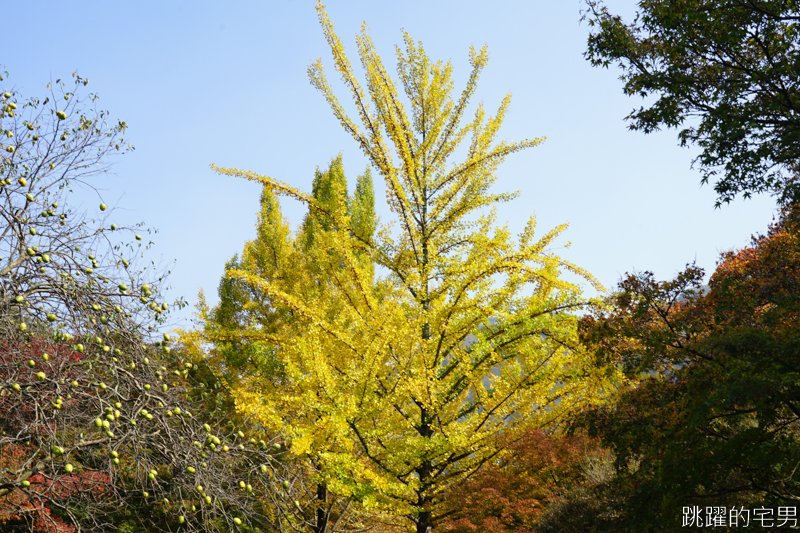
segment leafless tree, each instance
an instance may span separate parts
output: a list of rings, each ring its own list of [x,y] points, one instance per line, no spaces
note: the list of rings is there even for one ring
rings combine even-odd
[[[147,531],[230,531],[243,530],[281,531],[294,520],[275,501],[290,490],[292,481],[278,436],[266,441],[263,433],[235,417],[216,417],[188,393],[198,372],[196,365],[171,351],[169,336],[156,333],[170,310],[161,299],[165,274],[137,268],[147,247],[134,228],[118,228],[109,222],[106,207],[94,183],[108,171],[112,156],[132,149],[124,140],[125,122],[110,123],[108,112],[96,109],[96,96],[78,94],[88,81],[73,73],[74,90],[60,80],[48,86],[50,93],[45,99],[23,99],[13,90],[3,90],[0,116],[0,362],[0,522],[4,531],[93,532],[130,528]],[[77,192],[98,196],[100,210],[90,213],[69,207]]]

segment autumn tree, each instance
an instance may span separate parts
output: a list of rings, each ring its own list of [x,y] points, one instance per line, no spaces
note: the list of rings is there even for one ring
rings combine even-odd
[[[233,386],[241,375],[254,372],[266,379],[276,376],[280,371],[271,344],[246,334],[248,328],[257,327],[261,333],[276,333],[286,324],[294,320],[290,309],[258,287],[225,275],[221,278],[217,291],[220,302],[210,309],[205,306],[205,298],[201,295],[200,314],[203,340],[211,344],[204,360],[213,365],[219,375]],[[278,279],[287,284],[295,284],[298,278],[297,272],[305,269],[310,276],[317,281],[314,291],[324,290],[323,278],[316,263],[306,260],[306,251],[312,247],[319,234],[331,230],[332,218],[319,212],[309,211],[304,218],[299,234],[293,237],[288,221],[284,219],[278,198],[266,185],[261,192],[255,238],[245,244],[241,256],[237,254],[226,263],[224,271],[242,270],[266,279]],[[327,171],[317,170],[313,180],[312,197],[325,208],[340,215],[347,213],[350,217],[351,231],[363,239],[372,238],[377,224],[372,179],[369,169],[357,178],[354,193],[348,196],[342,158],[340,154],[332,160]]]
[[[294,456],[313,458],[332,493],[355,498],[366,507],[406,518],[414,531],[426,533],[440,522],[442,494],[502,453],[501,433],[512,438],[528,427],[542,428],[558,424],[568,410],[604,396],[603,382],[576,341],[576,312],[587,305],[577,285],[561,278],[564,269],[600,287],[590,275],[547,250],[565,228],[564,224],[535,240],[533,216],[516,242],[505,227],[495,227],[495,212],[480,214],[481,209],[517,197],[512,193],[489,194],[498,167],[508,155],[541,144],[541,138],[518,143],[494,142],[511,100],[506,95],[495,116],[486,119],[482,104],[464,125],[462,119],[488,56],[486,49],[469,51],[472,73],[459,100],[452,100],[452,64],[430,61],[421,45],[405,34],[405,51],[397,50],[399,86],[387,72],[365,28],[357,39],[359,55],[366,72],[368,96],[364,93],[322,4],[316,7],[338,71],[353,96],[364,130],[349,118],[330,87],[319,60],[308,69],[312,84],[322,92],[336,116],[386,183],[389,207],[399,224],[396,232],[385,226],[369,239],[352,230],[352,215],[326,207],[314,197],[275,179],[240,170],[214,167],[222,174],[254,180],[279,193],[305,202],[311,211],[331,218],[332,223],[305,253],[323,275],[322,279],[302,275],[294,285],[241,270],[230,270],[227,275],[259,289],[290,309],[297,321],[277,335],[249,330],[274,345],[285,376],[280,384],[244,377],[236,393],[238,409],[256,415],[263,425],[285,432]],[[466,160],[450,165],[446,162],[467,137]],[[380,279],[371,275],[370,262],[389,273]],[[410,114],[402,100],[400,86],[410,101]],[[327,290],[314,290],[322,282]]]
[[[112,154],[128,149],[123,139],[125,122],[108,125],[108,112],[93,108],[97,96],[80,94],[87,81],[74,74],[74,89],[58,79],[45,99],[25,99],[11,88],[3,92],[0,121],[3,149],[0,164],[0,214],[6,223],[0,235],[0,404],[0,516],[4,530],[62,533],[127,529],[168,530],[180,526],[191,531],[236,530],[240,526],[271,528],[281,519],[273,508],[262,506],[256,496],[278,492],[284,478],[275,448],[252,440],[249,428],[232,426],[228,420],[209,418],[184,393],[197,372],[192,364],[173,357],[168,334],[156,333],[170,307],[163,301],[164,275],[140,267],[146,247],[136,229],[118,227],[106,218],[111,212],[98,196],[98,212],[74,211],[74,191],[82,189],[84,195],[98,195],[95,178],[105,174]]]
[[[219,303],[209,310],[201,294],[199,309],[201,331],[186,332],[181,336],[196,360],[208,365],[227,386],[235,389],[246,375],[248,380],[270,380],[276,384],[283,383],[286,377],[274,343],[263,338],[264,334],[274,335],[290,329],[296,321],[292,309],[259,287],[225,275],[218,286]],[[235,256],[225,265],[226,273],[239,270],[292,287],[310,300],[327,291],[325,273],[307,252],[335,226],[334,217],[326,213],[311,211],[306,215],[297,235],[292,236],[287,222],[283,217],[278,199],[266,185],[262,190],[255,239],[246,243],[241,256]],[[294,515],[297,527],[324,531],[329,520],[342,532],[353,519],[355,529],[363,529],[363,522],[356,520],[349,499],[335,498],[320,479],[314,461],[300,460],[290,465],[295,479],[291,491],[285,491],[281,500],[285,513]],[[348,215],[350,224],[349,231],[359,238],[372,239],[376,225],[372,179],[369,169],[357,178],[354,192],[349,196],[341,155],[332,160],[327,170],[316,169],[312,187],[312,196],[318,204],[338,217]],[[361,257],[362,265],[368,270],[372,268],[366,257]],[[302,285],[301,273],[314,283]],[[327,313],[334,314],[338,311],[332,306]]]
[[[703,183],[714,182],[718,206],[741,194],[746,198],[755,193],[774,192],[784,204],[796,201],[798,192],[796,177],[800,155],[798,147],[798,110],[800,106],[797,59],[800,43],[797,23],[799,6],[797,1],[751,0],[710,0],[690,1],[640,0],[634,20],[626,23],[598,0],[586,0],[585,18],[593,29],[585,56],[595,66],[617,65],[621,68],[625,94],[630,96],[653,97],[652,104],[635,109],[628,115],[630,129],[650,133],[664,127],[678,127],[681,146],[696,145],[702,150],[694,162],[699,164]]]
[[[576,520],[564,520],[560,508],[567,499],[573,512],[579,494],[590,493],[613,472],[607,453],[583,435],[564,435],[548,434],[541,430],[528,430],[515,441],[508,444],[508,454],[499,461],[495,461],[467,481],[452,488],[445,499],[449,512],[442,524],[442,530],[454,533],[480,533],[490,531],[494,533],[538,533],[548,526],[553,516],[558,516],[557,531],[594,531],[585,527],[570,529],[567,524]],[[602,469],[603,480],[595,479]]]
[[[618,472],[626,484],[625,531],[679,530],[681,506],[794,506],[800,497],[800,486],[792,473],[800,456],[800,393],[798,375],[800,248],[800,222],[796,209],[785,209],[780,220],[747,248],[723,254],[706,290],[702,289],[703,272],[692,266],[671,281],[657,282],[650,273],[629,276],[621,283],[610,311],[585,320],[583,336],[603,361],[616,361],[637,384],[624,391],[615,407],[590,410],[584,423],[616,453]]]

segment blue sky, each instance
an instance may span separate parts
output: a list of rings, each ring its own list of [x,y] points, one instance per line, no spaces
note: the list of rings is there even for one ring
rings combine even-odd
[[[252,170],[309,191],[315,170],[340,152],[352,184],[367,164],[354,140],[343,131],[320,94],[309,85],[306,70],[311,61],[321,56],[340,101],[350,101],[343,85],[339,83],[311,0],[231,1],[60,2],[35,0],[5,4],[1,63],[11,76],[1,83],[28,96],[44,94],[44,84],[75,71],[91,80],[88,89],[100,95],[101,106],[129,124],[128,137],[137,150],[119,159],[113,173],[98,182],[105,202],[116,209],[120,222],[143,222],[157,229],[150,259],[172,262],[171,298],[182,296],[194,305],[199,287],[213,303],[225,261],[252,239],[260,189],[257,184],[214,174],[208,164]],[[453,59],[456,92],[460,94],[469,73],[468,47],[488,45],[491,58],[472,101],[494,111],[507,91],[515,95],[499,138],[511,141],[546,136],[545,144],[510,157],[500,170],[496,191],[520,190],[522,197],[500,208],[497,219],[518,234],[532,211],[536,213],[540,235],[561,222],[571,224],[560,243],[571,241],[571,248],[553,250],[592,273],[609,289],[626,271],[651,270],[660,278],[670,277],[692,260],[711,272],[719,252],[747,245],[751,234],[765,230],[774,213],[774,202],[767,195],[714,210],[715,191],[699,185],[700,174],[689,167],[697,149],[678,148],[674,129],[649,135],[628,131],[623,117],[644,102],[623,96],[618,71],[592,68],[582,56],[590,27],[580,21],[580,1],[425,1],[381,2],[328,0],[327,10],[355,66],[355,36],[364,20],[386,64],[394,66],[394,45],[402,42],[401,27],[423,43],[431,59]],[[610,10],[630,20],[637,4],[633,0],[607,0]],[[303,205],[284,199],[284,213],[296,227],[305,212]],[[375,184],[378,213],[384,222],[392,217],[383,203],[382,184]],[[186,325],[192,307],[175,316]]]

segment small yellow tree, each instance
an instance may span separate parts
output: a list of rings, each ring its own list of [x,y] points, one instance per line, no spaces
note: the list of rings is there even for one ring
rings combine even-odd
[[[272,343],[285,375],[279,382],[243,377],[236,392],[238,409],[257,416],[264,425],[285,432],[295,455],[313,457],[328,490],[357,499],[364,505],[408,518],[417,533],[428,533],[441,518],[440,495],[503,451],[499,436],[512,439],[526,427],[553,428],[571,409],[606,396],[607,382],[577,345],[576,312],[588,305],[578,286],[561,278],[562,271],[570,271],[603,290],[591,275],[547,250],[567,226],[562,224],[536,240],[533,216],[517,241],[506,227],[495,227],[495,210],[481,215],[479,209],[516,198],[517,193],[489,194],[497,169],[507,155],[541,144],[542,139],[494,143],[510,101],[507,94],[496,115],[487,120],[480,104],[472,120],[462,125],[462,118],[488,56],[486,49],[469,51],[472,71],[466,88],[456,103],[452,98],[452,63],[431,62],[421,45],[404,34],[405,52],[397,49],[399,80],[410,102],[410,116],[364,27],[356,42],[367,80],[368,99],[357,79],[322,4],[316,7],[337,68],[353,96],[364,130],[349,118],[330,88],[320,60],[308,69],[312,84],[320,90],[347,131],[351,133],[386,183],[388,204],[400,222],[397,234],[384,227],[373,237],[354,231],[348,213],[328,208],[312,196],[275,179],[245,171],[214,167],[220,173],[256,181],[304,203],[333,222],[318,234],[302,261],[318,273],[297,266],[300,279],[284,285],[280,276],[268,279],[243,270],[230,269],[227,275],[255,287],[292,311],[293,320],[277,333],[251,332]],[[466,138],[470,138],[465,161],[451,166],[445,163]],[[371,264],[382,266],[390,275],[378,280],[373,274]],[[323,283],[325,291],[306,290]]]

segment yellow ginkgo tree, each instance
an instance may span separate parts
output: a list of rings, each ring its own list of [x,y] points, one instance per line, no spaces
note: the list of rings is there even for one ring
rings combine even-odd
[[[470,49],[471,75],[461,97],[453,101],[452,64],[429,60],[422,46],[404,33],[405,50],[397,49],[399,82],[389,75],[364,27],[357,38],[358,52],[366,74],[366,92],[362,89],[323,5],[316,7],[338,71],[353,97],[361,124],[352,121],[332,91],[320,60],[309,67],[311,82],[325,96],[336,117],[357,142],[385,183],[389,207],[399,224],[370,234],[356,231],[346,210],[333,210],[309,195],[276,179],[236,169],[214,167],[218,172],[260,182],[276,193],[298,199],[331,221],[304,251],[303,265],[292,266],[294,276],[261,277],[245,270],[231,269],[226,275],[258,289],[291,313],[293,319],[277,330],[248,332],[273,346],[283,372],[280,381],[242,376],[235,391],[238,409],[257,417],[264,426],[284,433],[295,456],[312,458],[327,491],[353,498],[366,507],[409,519],[413,531],[428,533],[442,517],[442,493],[502,453],[503,444],[530,427],[555,428],[571,410],[591,402],[602,401],[609,391],[608,376],[594,367],[576,340],[577,313],[588,305],[578,285],[562,278],[565,270],[603,290],[591,275],[548,250],[567,225],[562,225],[537,238],[533,216],[516,240],[506,226],[496,226],[494,204],[514,199],[518,193],[490,193],[499,166],[509,154],[541,144],[541,138],[514,143],[494,142],[511,100],[507,94],[495,115],[486,119],[482,105],[464,122],[465,111],[488,58],[487,49]],[[449,162],[459,146],[466,148],[463,162]],[[315,528],[325,532],[326,522]]]

